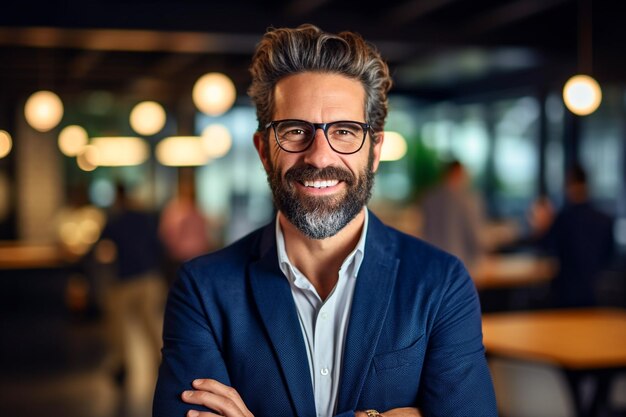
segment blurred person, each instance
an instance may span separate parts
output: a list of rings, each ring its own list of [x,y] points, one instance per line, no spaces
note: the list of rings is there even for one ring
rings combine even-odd
[[[580,165],[575,165],[566,173],[565,192],[566,202],[562,209],[555,214],[549,202],[542,200],[533,207],[532,223],[536,237],[536,242],[541,248],[557,258],[559,263],[559,270],[551,285],[551,293],[552,303],[557,307],[575,307],[592,306],[596,304],[595,293],[595,283],[600,272],[608,266],[615,252],[615,243],[613,233],[613,218],[593,207],[590,201],[587,182],[587,174]]]
[[[62,207],[56,215],[54,221],[55,234],[57,242],[59,243],[67,256],[71,259],[76,260],[86,255],[99,238],[106,219],[104,211],[90,203],[87,194],[87,190],[85,184],[76,184],[69,188],[67,204]]]
[[[440,183],[426,193],[421,203],[423,219],[422,236],[425,240],[459,257],[470,270],[477,265],[487,251],[487,246],[484,235],[486,227],[483,203],[479,195],[472,190],[470,177],[465,167],[458,160],[452,160],[445,165]]]
[[[137,339],[133,329],[141,329],[140,336],[144,339],[156,371],[160,356],[162,325],[162,318],[166,289],[160,269],[162,250],[157,233],[157,222],[155,216],[137,207],[127,194],[126,188],[119,183],[116,187],[116,199],[109,213],[99,241],[95,249],[95,257],[103,266],[109,264],[112,268],[105,290],[104,308],[110,331],[114,352],[114,360],[119,381],[123,383],[131,365],[129,361],[132,341]]]
[[[258,128],[253,141],[266,172],[278,214],[271,223],[223,249],[184,264],[170,291],[165,315],[163,356],[154,402],[154,416],[283,416],[419,416],[496,416],[495,398],[482,344],[480,306],[470,277],[458,259],[417,239],[386,226],[366,208],[380,158],[390,79],[388,67],[375,49],[354,32],[331,34],[309,24],[293,29],[269,29],[256,49],[251,69],[253,83],[248,91],[257,108]]]
[[[60,246],[65,260],[70,262],[72,273],[68,280],[65,295],[66,305],[71,312],[77,314],[79,318],[84,314],[98,314],[98,283],[94,281],[94,276],[89,272],[90,260],[90,252],[95,244],[99,239],[106,220],[106,216],[103,210],[89,202],[86,184],[79,183],[70,186],[68,190],[67,203],[56,213],[52,223],[56,242]]]
[[[168,202],[161,213],[159,224],[159,236],[163,243],[168,257],[167,280],[171,282],[179,266],[186,261],[208,252],[215,247],[208,219],[201,211],[197,204],[194,176],[194,172],[190,170],[180,170],[179,175],[177,196]]]

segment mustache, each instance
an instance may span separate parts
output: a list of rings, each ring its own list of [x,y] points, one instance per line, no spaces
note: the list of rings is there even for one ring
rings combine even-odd
[[[285,180],[292,181],[304,182],[302,181],[329,180],[336,179],[345,182],[349,185],[354,184],[356,180],[353,174],[349,171],[338,167],[330,166],[322,168],[317,168],[310,165],[306,165],[302,166],[295,166],[287,170],[285,174]]]

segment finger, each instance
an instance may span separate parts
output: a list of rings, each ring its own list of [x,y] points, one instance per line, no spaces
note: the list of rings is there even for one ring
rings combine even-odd
[[[182,393],[182,400],[190,404],[201,405],[220,413],[219,415],[231,417],[247,417],[237,405],[236,405],[234,401],[227,397],[209,392],[205,391],[190,390]],[[193,414],[193,409],[189,413]],[[204,414],[197,414],[200,416]],[[207,415],[213,415],[212,413]]]
[[[217,414],[210,412],[200,412],[196,410],[189,410],[186,415],[186,417],[224,417]]]
[[[227,398],[234,402],[236,405],[246,417],[253,417],[252,413],[248,409],[238,392],[234,388],[219,382],[213,379],[197,379],[192,382],[193,387],[199,390],[210,392]]]

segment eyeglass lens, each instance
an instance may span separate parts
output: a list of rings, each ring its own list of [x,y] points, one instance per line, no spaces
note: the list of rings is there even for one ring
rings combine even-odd
[[[365,137],[365,132],[363,126],[354,122],[344,121],[328,123],[326,130],[326,136],[332,148],[337,151],[346,153],[353,152],[359,149]],[[275,131],[281,147],[289,151],[297,151],[304,150],[314,138],[316,132],[316,128],[313,124],[302,121],[289,120],[280,122],[275,125]]]

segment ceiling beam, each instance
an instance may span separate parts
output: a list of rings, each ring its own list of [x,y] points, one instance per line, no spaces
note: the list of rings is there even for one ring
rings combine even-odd
[[[287,15],[290,15],[294,17],[301,17],[308,14],[313,12],[325,4],[329,2],[329,0],[294,0],[289,4],[287,5],[286,10]]]
[[[466,35],[470,34],[474,35],[490,31],[530,17],[541,13],[547,10],[558,6],[563,3],[573,1],[571,0],[517,0],[505,4],[481,15],[474,19],[464,26],[464,31]]]
[[[72,29],[45,27],[12,28],[0,27],[0,46],[14,46],[48,48],[72,48],[89,50],[112,51],[147,52],[209,53],[240,54],[252,54],[259,39],[258,35],[249,35],[238,33],[169,32],[164,31],[109,29]]]
[[[392,8],[383,16],[383,21],[397,25],[403,25],[418,19],[441,8],[459,0],[411,0]]]

